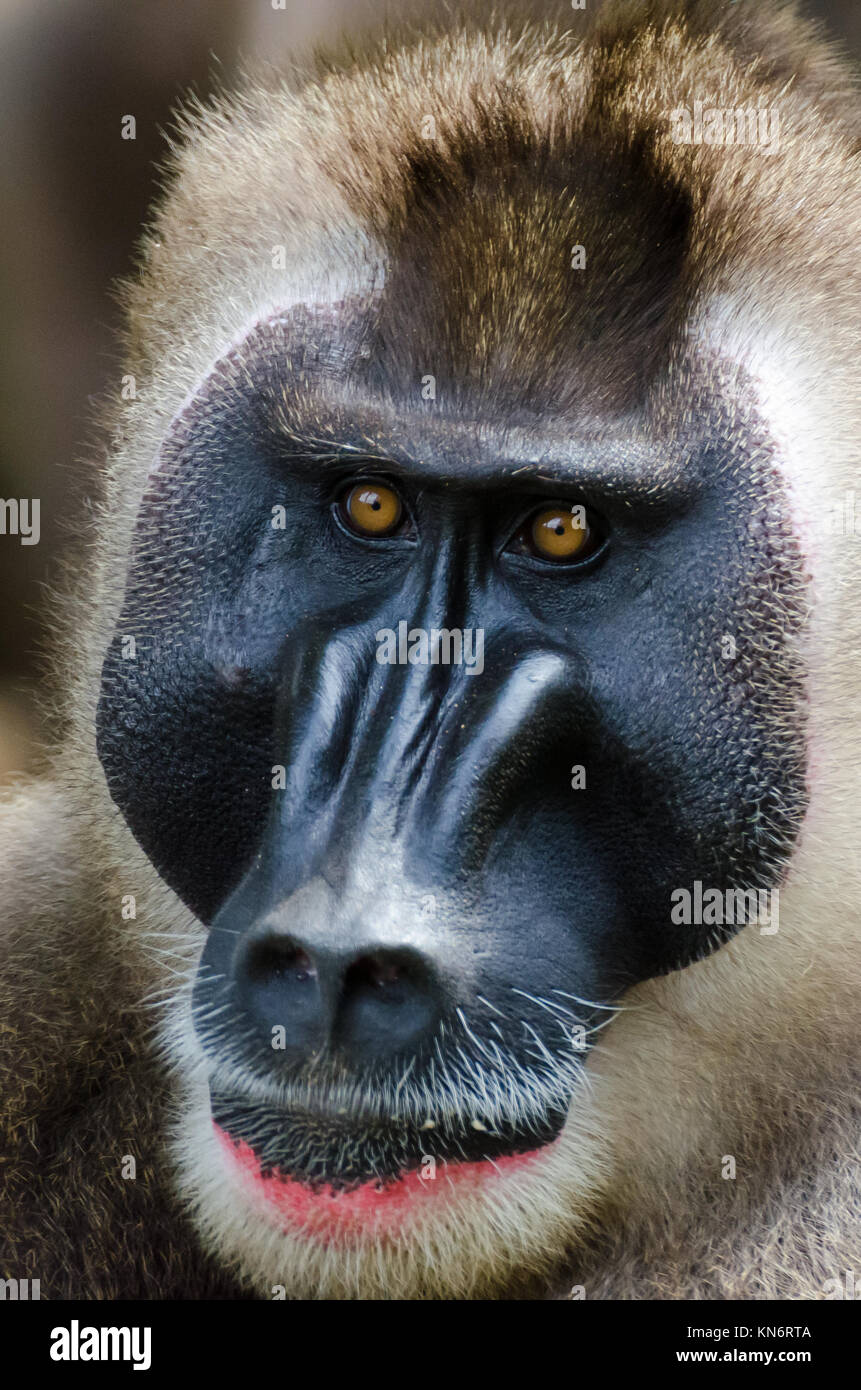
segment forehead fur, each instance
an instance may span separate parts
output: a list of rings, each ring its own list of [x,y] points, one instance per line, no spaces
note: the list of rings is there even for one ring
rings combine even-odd
[[[240,94],[186,116],[170,191],[147,242],[145,275],[129,296],[133,363],[142,374],[168,372],[178,400],[198,379],[215,342],[227,343],[260,305],[293,302],[310,286],[387,281],[377,343],[389,351],[393,386],[424,372],[467,374],[469,388],[492,379],[496,390],[517,388],[539,403],[574,404],[586,394],[618,405],[660,369],[703,297],[742,292],[759,317],[796,288],[799,332],[825,312],[834,315],[833,338],[857,320],[858,272],[847,226],[858,223],[854,135],[840,112],[850,109],[847,77],[811,36],[803,52],[791,43],[782,5],[730,5],[715,31],[715,4],[603,5],[591,25],[574,17],[569,33],[551,24],[511,30],[501,21],[370,53],[346,67],[325,67],[296,90],[248,84]],[[778,147],[673,144],[670,112],[698,101],[728,109],[778,110]],[[810,264],[826,236],[832,244],[811,285]],[[573,245],[585,248],[587,271],[571,269]]]

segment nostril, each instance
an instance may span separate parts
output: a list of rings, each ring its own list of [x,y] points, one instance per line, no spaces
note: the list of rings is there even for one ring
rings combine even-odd
[[[325,989],[322,978],[328,969],[325,958],[297,937],[273,932],[250,942],[235,958],[235,1000],[252,1025],[252,1030],[272,1054],[271,1061],[277,1066],[285,1062],[291,1064],[317,1054],[326,1041],[329,1028],[331,982]]]
[[[347,972],[345,980],[345,991],[348,995],[365,989],[377,992],[395,991],[397,986],[408,986],[419,983],[417,976],[419,972],[415,963],[404,958],[377,953],[361,957],[351,965]]]
[[[254,983],[263,984],[276,980],[290,980],[300,983],[317,979],[317,970],[309,954],[295,942],[285,941],[274,944],[270,942],[257,944],[250,953],[247,965],[249,980]]]
[[[362,1065],[377,1057],[408,1049],[433,1036],[441,1016],[443,987],[433,959],[408,946],[367,945],[352,952],[327,943],[307,942],[300,936],[268,932],[235,951],[232,964],[234,1001],[251,1025],[248,1033],[267,1047],[265,1057],[271,1066],[293,1065],[319,1056],[325,1048],[349,1064]]]
[[[371,950],[356,956],[345,971],[333,1027],[333,1039],[338,1049],[353,1060],[366,1062],[372,1058],[415,1047],[421,1039],[432,1036],[440,1015],[439,984],[431,963],[416,951],[406,947]]]

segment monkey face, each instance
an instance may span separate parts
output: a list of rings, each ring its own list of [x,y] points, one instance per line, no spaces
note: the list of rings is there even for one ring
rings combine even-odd
[[[679,920],[672,907],[678,890],[767,890],[777,885],[805,806],[801,674],[794,643],[803,620],[801,569],[768,439],[752,417],[742,431],[721,390],[721,368],[711,363],[706,390],[689,371],[684,404],[664,401],[664,414],[588,423],[534,417],[525,401],[504,427],[491,412],[414,407],[384,390],[375,301],[299,307],[258,322],[217,365],[172,423],[141,499],[123,609],[103,669],[98,748],[113,798],[156,870],[209,929],[194,994],[194,1026],[207,1074],[212,1119],[237,1173],[257,1183],[277,1226],[328,1240],[329,1225],[359,1233],[410,1223],[438,1164],[446,1168],[436,1201],[542,1161],[564,1125],[594,1038],[628,985],[686,966],[721,944],[739,923]]]

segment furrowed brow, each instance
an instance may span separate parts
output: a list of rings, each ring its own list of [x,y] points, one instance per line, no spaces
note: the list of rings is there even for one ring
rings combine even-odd
[[[362,413],[354,405],[348,410],[334,410],[325,422],[318,413],[313,431],[300,427],[278,431],[289,468],[318,475],[322,468],[337,474],[363,471],[479,492],[492,490],[502,484],[534,492],[614,496],[646,506],[671,509],[691,501],[703,484],[703,470],[698,465],[704,442],[658,446],[632,429],[580,438],[557,434],[541,437],[529,430],[499,430],[477,422],[453,421],[427,412],[408,417],[373,411]]]

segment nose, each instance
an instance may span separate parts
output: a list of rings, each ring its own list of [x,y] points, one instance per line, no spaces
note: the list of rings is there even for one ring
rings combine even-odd
[[[326,1047],[348,1065],[357,1066],[406,1050],[412,1051],[434,1036],[441,1013],[441,982],[430,958],[411,946],[371,946],[350,950],[328,949],[297,935],[269,934],[254,940],[238,952],[234,965],[235,998],[253,1026],[267,1036],[274,1055],[296,1064],[310,1059]]]

